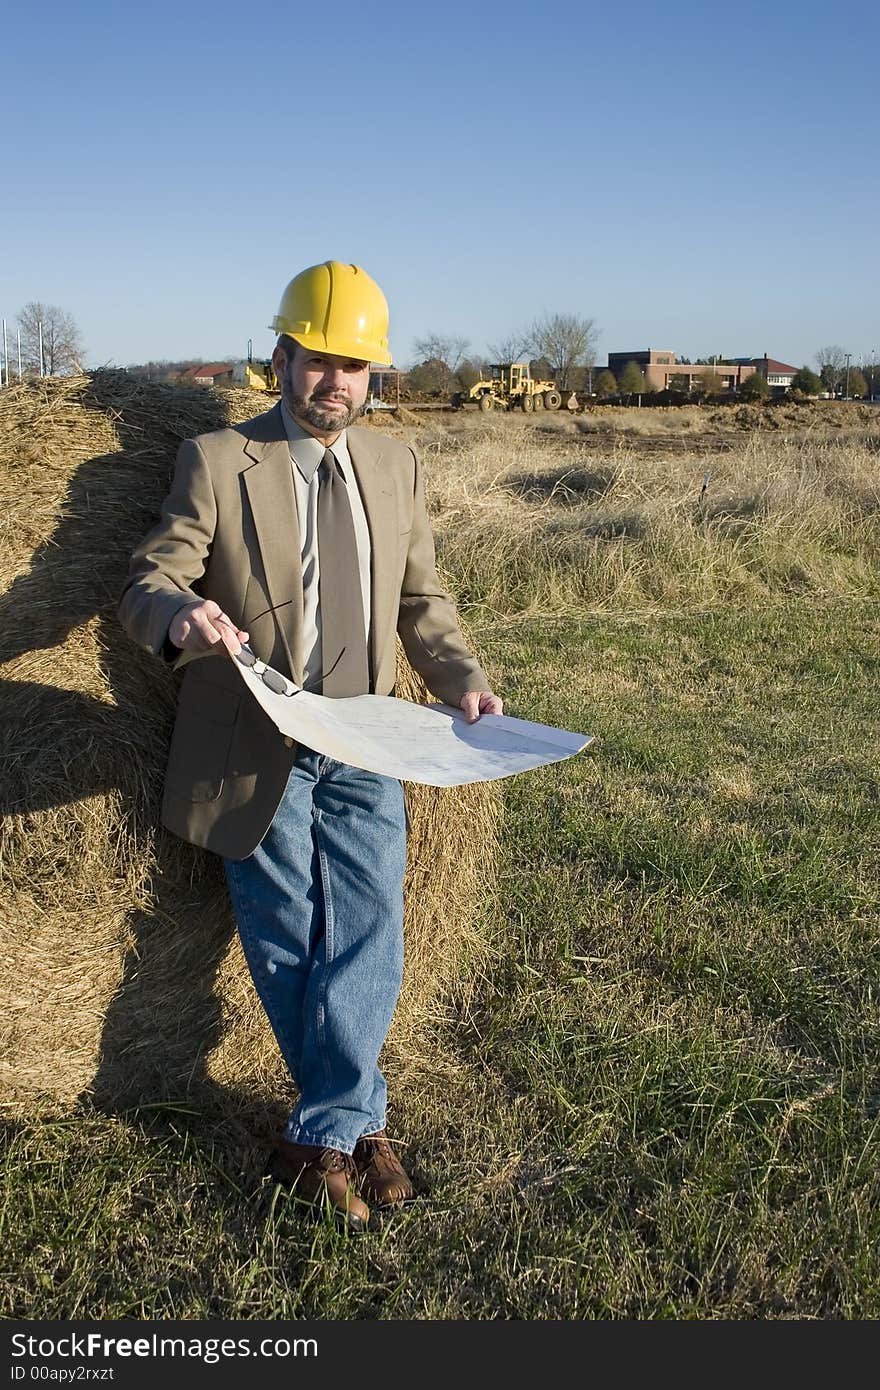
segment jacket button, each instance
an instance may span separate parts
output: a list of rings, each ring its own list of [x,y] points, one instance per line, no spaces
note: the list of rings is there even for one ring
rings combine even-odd
[[[295,740],[291,737],[285,736],[283,740],[285,747],[293,747]]]

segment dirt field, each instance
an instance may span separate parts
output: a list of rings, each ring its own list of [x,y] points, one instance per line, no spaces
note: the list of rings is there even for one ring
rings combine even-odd
[[[512,430],[529,430],[543,435],[586,436],[600,448],[617,448],[622,441],[636,441],[649,452],[676,442],[688,446],[726,448],[732,440],[756,432],[793,437],[845,438],[880,437],[880,403],[818,401],[804,404],[784,402],[766,404],[621,407],[613,406],[593,406],[581,411],[544,412],[528,416],[519,411],[493,412],[488,418],[475,410],[419,413],[403,407],[399,413],[405,425],[477,430],[502,422]],[[377,428],[394,428],[398,422],[390,415],[372,417]]]

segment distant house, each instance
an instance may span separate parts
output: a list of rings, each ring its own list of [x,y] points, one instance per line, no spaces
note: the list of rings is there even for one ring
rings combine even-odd
[[[180,374],[179,380],[183,383],[189,384],[216,385],[226,383],[231,384],[233,379],[233,364],[227,363],[209,363],[198,365],[188,368]]]
[[[762,358],[751,359],[751,364],[766,380],[773,391],[780,394],[790,388],[793,378],[800,369],[771,358],[765,353]]]

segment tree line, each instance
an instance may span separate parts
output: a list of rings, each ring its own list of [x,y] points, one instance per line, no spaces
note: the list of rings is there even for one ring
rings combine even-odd
[[[598,330],[594,319],[568,314],[547,314],[520,333],[488,345],[487,356],[471,354],[469,339],[430,333],[414,342],[415,353],[419,361],[407,371],[407,386],[412,393],[426,396],[447,397],[458,391],[466,391],[485,375],[487,367],[493,363],[531,361],[533,376],[552,376],[561,392],[584,388],[585,380],[591,381],[595,364]]]
[[[864,364],[864,369],[852,363],[850,354],[837,344],[819,349],[814,359],[819,370],[820,389],[835,397],[840,395],[857,398],[868,396],[872,399],[880,392],[880,362],[870,361]]]
[[[656,394],[637,362],[627,362],[618,379],[608,368],[596,369],[597,326],[594,319],[556,312],[535,320],[528,328],[489,345],[485,356],[472,353],[470,340],[460,336],[429,333],[413,342],[417,361],[406,373],[406,396],[447,399],[456,392],[466,391],[485,375],[490,364],[528,361],[535,378],[552,378],[561,392],[581,391],[605,400]],[[17,336],[11,356],[15,366],[20,336],[22,374],[53,376],[83,372],[85,351],[81,333],[72,315],[57,305],[31,301],[17,315]],[[840,345],[828,345],[815,354],[816,373],[804,364],[791,383],[791,390],[807,397],[826,393],[834,397],[863,398],[880,396],[880,361],[873,359],[858,366]],[[705,367],[697,376],[693,390],[685,379],[670,381],[669,393],[709,398],[722,392],[716,373],[710,369],[724,360],[717,356],[697,359],[678,358],[678,363]],[[166,360],[131,365],[127,370],[140,380],[170,381],[200,359]],[[765,397],[771,388],[757,372],[742,382],[737,394],[744,399]]]
[[[582,391],[601,400],[634,399],[647,394],[703,400],[727,394],[714,367],[726,364],[719,355],[694,359],[679,356],[676,363],[704,368],[694,375],[693,385],[685,374],[671,377],[667,391],[659,392],[636,361],[627,362],[617,378],[607,367],[596,370],[595,342],[598,335],[594,319],[580,319],[570,315],[552,315],[534,324],[529,331],[489,345],[487,357],[471,355],[469,339],[432,333],[415,340],[414,349],[420,361],[407,372],[408,395],[441,398],[467,391],[486,375],[490,364],[528,361],[533,377],[552,377],[561,391]],[[791,390],[802,397],[825,394],[856,399],[880,395],[880,363],[872,360],[859,367],[841,347],[822,347],[815,356],[818,373],[805,364],[792,379]],[[769,398],[772,389],[764,376],[757,371],[742,382],[736,393],[744,400]]]

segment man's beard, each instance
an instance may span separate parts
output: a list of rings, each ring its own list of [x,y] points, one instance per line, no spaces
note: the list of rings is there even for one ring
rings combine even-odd
[[[319,399],[307,399],[294,393],[288,381],[285,381],[284,400],[289,411],[297,419],[304,422],[323,433],[340,432],[352,424],[363,414],[364,405],[357,406],[339,399],[338,404],[345,406],[344,410],[329,408]]]

